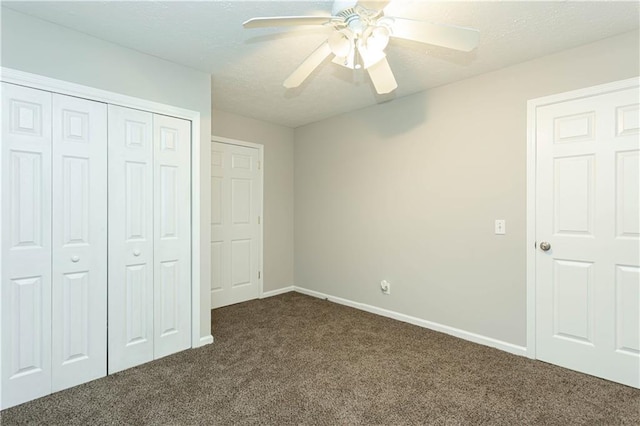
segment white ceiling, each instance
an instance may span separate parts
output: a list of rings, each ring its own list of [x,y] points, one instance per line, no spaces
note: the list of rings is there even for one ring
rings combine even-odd
[[[255,16],[300,15],[330,15],[331,1],[264,1],[212,1],[62,2],[3,2],[3,6],[137,50],[212,74],[212,107],[290,127],[295,127],[338,114],[407,95],[635,29],[639,26],[640,2],[478,2],[458,2],[395,0],[386,9],[387,15],[474,27],[481,31],[480,45],[474,52],[465,53],[394,40],[387,49],[389,61],[399,85],[394,94],[385,96],[376,95],[366,75],[332,64],[328,59],[300,88],[286,90],[281,83],[327,36],[329,28],[276,28],[244,30],[241,22]]]

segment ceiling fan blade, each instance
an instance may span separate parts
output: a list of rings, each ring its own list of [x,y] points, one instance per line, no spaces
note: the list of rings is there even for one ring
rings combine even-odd
[[[283,17],[260,17],[249,19],[243,23],[243,28],[256,28],[280,26],[318,25],[322,25],[330,22],[335,19],[342,19],[338,17],[328,16],[287,16]]]
[[[386,58],[384,58],[368,68],[367,71],[371,79],[378,94],[385,94],[389,93],[397,88],[397,83],[388,62]]]
[[[324,42],[323,44],[307,57],[299,67],[284,81],[283,86],[286,88],[293,88],[297,87],[304,82],[309,75],[332,53],[328,42]]]
[[[462,51],[470,51],[477,47],[479,40],[479,31],[475,29],[450,25],[440,24],[394,17],[391,33],[392,37],[410,40],[444,47]]]

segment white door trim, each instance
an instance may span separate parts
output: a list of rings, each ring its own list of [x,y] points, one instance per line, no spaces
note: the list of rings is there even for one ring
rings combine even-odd
[[[263,255],[264,239],[263,240],[264,220],[264,145],[256,143],[238,140],[214,135],[211,135],[211,142],[215,142],[246,147],[250,148],[254,148],[258,150],[259,172],[261,184],[259,196],[260,202],[259,215],[261,219],[260,223],[259,238],[259,254],[258,252],[260,277],[258,280],[259,298],[263,298],[264,290],[263,284],[264,280]]]
[[[526,255],[527,270],[526,274],[527,302],[527,349],[526,354],[528,358],[536,359],[536,320],[535,316],[536,308],[536,227],[536,138],[536,113],[538,108],[561,102],[614,92],[640,86],[640,76],[628,79],[567,92],[533,99],[527,102],[527,175],[526,242],[527,246]]]
[[[201,182],[200,177],[201,173],[200,112],[181,108],[90,87],[4,67],[0,67],[0,80],[5,82],[101,102],[137,109],[184,119],[191,121],[192,142],[191,151],[191,248],[192,258],[191,273],[192,279],[191,302],[191,347],[198,347],[213,341],[211,335],[205,336],[201,339],[200,332],[200,314],[201,264],[201,252],[200,248],[201,230]]]

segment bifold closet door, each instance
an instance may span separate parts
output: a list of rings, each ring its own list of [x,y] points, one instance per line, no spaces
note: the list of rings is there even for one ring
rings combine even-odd
[[[52,391],[62,390],[106,375],[107,357],[107,104],[73,97],[53,94],[53,127],[52,182],[53,186],[52,235],[53,260],[52,267]]]
[[[191,347],[191,283],[190,158],[191,132],[190,121],[109,105],[109,327],[109,372],[113,373]]]
[[[108,306],[109,327],[108,334],[108,371],[112,373],[153,360],[153,298],[154,294],[153,235],[153,114],[146,112],[117,106],[109,105],[108,114],[109,135],[108,139],[109,205],[108,211],[109,241],[108,255],[109,263]]]
[[[1,290],[2,316],[1,366],[2,372],[2,409],[51,393],[51,388],[51,247],[51,157],[52,95],[48,92],[2,83],[2,240],[2,286]]]
[[[190,170],[191,122],[175,118],[10,84],[2,82],[1,207],[1,306],[0,391],[2,409],[118,371],[188,348],[191,343],[191,206]]]
[[[190,171],[191,122],[184,120],[156,114],[153,116],[154,138],[154,359],[159,358],[189,348],[191,344],[190,322],[191,314],[191,260]]]
[[[2,161],[2,404],[5,408],[106,375],[106,297],[107,291],[106,164],[107,110],[104,104],[3,83]]]

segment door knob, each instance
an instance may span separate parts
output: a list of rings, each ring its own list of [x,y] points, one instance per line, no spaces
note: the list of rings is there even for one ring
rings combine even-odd
[[[142,252],[138,249],[135,249],[133,252],[134,256],[139,256],[141,253]]]
[[[543,241],[543,242],[540,243],[540,249],[544,251],[546,251],[550,250],[551,246],[552,245],[548,242]]]
[[[71,257],[71,261],[75,263],[76,263],[80,260],[79,257],[80,256],[74,255],[72,256]]]

